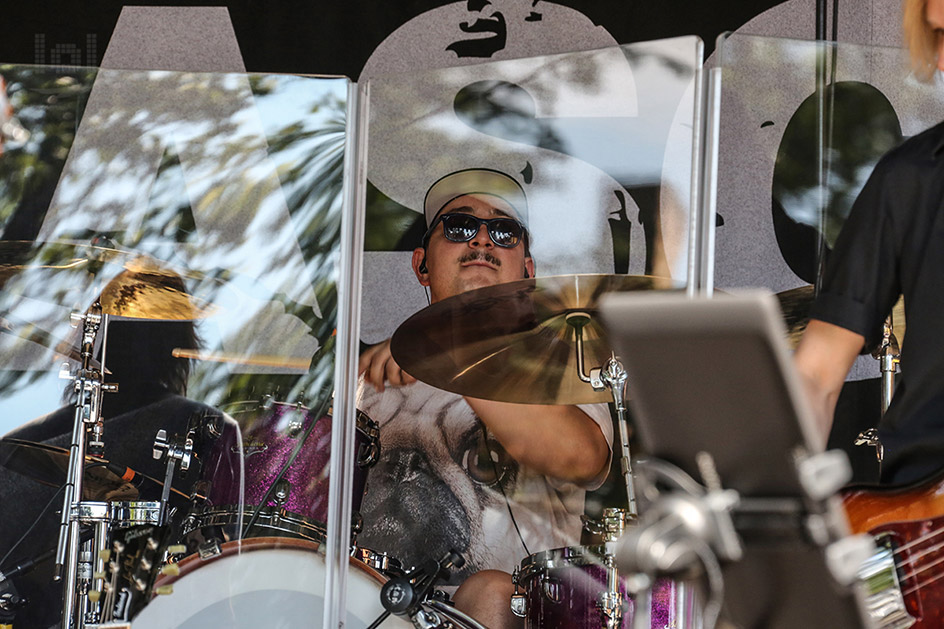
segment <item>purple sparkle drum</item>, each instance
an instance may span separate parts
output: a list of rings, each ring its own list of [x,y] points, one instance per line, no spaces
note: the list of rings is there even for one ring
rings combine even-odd
[[[231,535],[235,525],[247,526],[255,514],[256,520],[243,538],[284,534],[318,542],[325,541],[328,504],[329,477],[328,473],[332,420],[331,414],[319,418],[303,406],[276,402],[243,434],[241,445],[238,430],[228,423],[207,454],[202,470],[199,495],[185,526],[185,532],[220,526]],[[379,426],[362,412],[358,412],[356,422],[356,460],[352,501],[356,532],[360,518],[358,513],[366,487],[367,473],[379,456]],[[242,506],[240,510],[240,453],[245,477]],[[293,461],[289,459],[304,438]],[[279,474],[287,466],[280,479]]]
[[[533,554],[523,560],[514,577],[518,589],[524,591],[513,604],[514,613],[525,618],[528,629],[560,629],[606,627],[606,603],[613,598],[609,594],[607,568],[605,564],[606,547],[601,545],[558,548]],[[683,626],[677,610],[679,605],[679,585],[669,580],[661,579],[656,581],[651,593],[650,622],[651,629]],[[619,613],[621,623],[612,625],[626,629],[632,627],[634,603],[629,596],[625,581],[617,577],[621,604]]]

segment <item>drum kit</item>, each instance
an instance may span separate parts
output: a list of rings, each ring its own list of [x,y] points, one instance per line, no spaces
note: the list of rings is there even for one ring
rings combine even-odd
[[[318,547],[325,542],[332,410],[330,396],[312,406],[269,398],[231,410],[231,416],[193,421],[185,434],[158,433],[152,450],[165,466],[165,478],[144,477],[152,488],[161,488],[159,501],[125,500],[120,492],[135,473],[102,457],[106,426],[101,416],[102,398],[117,386],[104,381],[106,360],[96,354],[112,317],[175,319],[200,316],[184,293],[176,290],[117,291],[74,320],[83,329],[80,346],[65,351],[81,360],[72,385],[78,397],[70,449],[8,438],[0,439],[0,465],[53,487],[64,486],[56,563],[63,590],[63,627],[158,627],[267,626],[274,608],[289,627],[313,622],[325,579],[325,561]],[[619,628],[701,627],[698,596],[689,583],[620,572],[615,559],[617,543],[638,521],[625,403],[626,372],[612,351],[597,313],[599,298],[608,292],[681,289],[670,280],[644,276],[572,275],[529,279],[478,289],[432,304],[403,323],[392,337],[391,352],[404,370],[434,387],[468,396],[518,403],[567,404],[613,402],[618,417],[620,466],[626,491],[626,506],[604,510],[602,518],[585,524],[600,543],[541,550],[522,559],[512,578],[516,593],[508,604],[532,628],[583,627]],[[434,585],[452,568],[461,566],[461,557],[449,556],[422,566],[403,566],[396,557],[358,546],[359,509],[380,444],[378,425],[362,412],[356,418],[356,458],[347,625],[477,628],[480,624],[455,609]],[[11,580],[54,553],[44,549],[28,564],[0,573],[0,584]],[[174,479],[192,467],[198,471],[189,495],[173,487]],[[0,597],[0,612],[15,610],[17,599]]]

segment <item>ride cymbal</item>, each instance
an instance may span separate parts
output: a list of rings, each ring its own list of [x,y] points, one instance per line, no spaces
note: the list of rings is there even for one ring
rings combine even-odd
[[[543,277],[516,281],[469,291],[435,303],[412,316],[400,326],[392,337],[391,351],[396,361],[407,373],[434,387],[472,397],[517,403],[550,404],[595,403],[613,401],[610,391],[595,391],[579,378],[577,371],[574,327],[565,321],[571,313],[586,313],[590,320],[583,328],[585,370],[600,367],[612,352],[597,314],[600,296],[612,292],[663,290],[678,290],[682,287],[671,279],[647,276],[586,274]]]

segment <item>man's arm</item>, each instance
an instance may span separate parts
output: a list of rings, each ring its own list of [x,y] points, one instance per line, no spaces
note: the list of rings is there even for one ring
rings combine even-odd
[[[471,407],[506,450],[516,461],[546,476],[581,484],[590,482],[601,475],[609,459],[609,446],[599,425],[577,406],[517,404],[465,397]]]
[[[802,378],[824,445],[828,438],[837,401],[846,376],[865,343],[864,336],[835,325],[814,319],[809,322],[794,355],[794,362]]]
[[[597,423],[576,406],[516,404],[466,397],[468,403],[506,450],[515,460],[544,475],[579,484],[589,482],[601,475],[609,459],[609,445]],[[368,349],[360,356],[358,373],[379,391],[383,391],[386,385],[397,387],[413,383],[417,380],[401,369],[392,356],[389,339]]]

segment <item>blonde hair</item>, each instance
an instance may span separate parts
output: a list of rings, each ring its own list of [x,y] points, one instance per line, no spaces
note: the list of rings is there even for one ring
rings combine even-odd
[[[904,0],[903,25],[905,41],[910,52],[912,68],[917,78],[923,81],[931,81],[937,66],[937,37],[934,31],[928,23],[926,15],[927,0]]]

